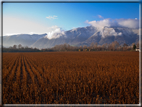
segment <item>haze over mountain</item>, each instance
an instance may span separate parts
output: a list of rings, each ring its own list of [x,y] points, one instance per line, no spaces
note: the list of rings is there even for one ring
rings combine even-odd
[[[86,26],[88,27],[83,27],[77,28],[63,32],[56,32],[52,34],[53,35],[51,36],[55,38],[49,38],[48,36],[50,35],[46,34],[32,34],[34,35],[27,34],[23,34],[8,36],[3,36],[3,46],[7,47],[20,44],[23,46],[26,46],[35,48],[51,48],[55,46],[56,45],[67,43],[67,44],[75,46],[81,46],[85,45],[89,46],[92,42],[96,43],[96,42],[100,45],[102,45],[106,43],[111,43],[114,41],[118,41],[120,45],[124,44],[125,43],[129,45],[130,45],[133,43],[134,43],[138,42],[139,38],[139,29],[130,28],[124,27],[108,27],[106,26],[101,29],[98,28],[93,26]]]
[[[3,46],[5,47],[14,46],[12,45],[17,45],[21,44],[23,46],[30,46],[39,39],[45,36],[47,34],[40,34],[42,35],[36,34],[31,34],[33,35],[29,34],[16,34],[18,35],[4,36],[3,37]]]

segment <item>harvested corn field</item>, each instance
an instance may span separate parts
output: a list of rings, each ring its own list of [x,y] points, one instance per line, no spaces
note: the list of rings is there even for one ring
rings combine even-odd
[[[139,52],[41,52],[39,53],[3,53],[2,80],[3,104],[138,104],[139,102]]]

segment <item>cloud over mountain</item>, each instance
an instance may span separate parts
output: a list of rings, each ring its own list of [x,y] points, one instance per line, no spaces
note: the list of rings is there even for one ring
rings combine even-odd
[[[101,30],[98,29],[98,28],[91,26],[76,28],[71,30],[65,31],[63,31],[60,27],[56,26],[52,26],[53,31],[41,35],[35,34],[31,35],[27,34],[16,35],[8,36],[4,36],[3,39],[4,46],[13,46],[15,43],[16,45],[21,44],[22,46],[26,46],[40,48],[50,48],[55,46],[56,45],[62,44],[66,43],[75,46],[85,46],[83,45],[91,46],[89,45],[93,42],[96,43],[96,42],[100,45],[102,45],[106,43],[109,44],[113,42],[113,41],[117,41],[122,45],[125,43],[129,45],[130,45],[133,43],[137,43],[139,39],[139,29],[135,29],[122,27],[105,27]]]
[[[3,21],[3,36],[17,35],[20,34],[40,34],[52,32],[56,32],[59,31],[59,27],[55,25],[53,26],[41,24],[37,22],[31,21],[33,20],[28,20],[21,18],[16,17],[12,17],[4,16]],[[54,16],[54,18],[58,18],[56,17]]]
[[[131,28],[139,28],[139,20],[135,19],[117,19],[116,21],[118,24],[118,26],[126,27]]]
[[[59,35],[54,35],[55,33],[59,33],[64,34],[64,30],[61,30],[63,29],[59,27],[55,25],[55,26],[50,27],[50,31],[52,32],[48,32],[46,36],[45,37],[49,39],[53,39],[58,38],[61,36]]]
[[[139,28],[139,20],[135,19],[113,19],[107,18],[109,19],[105,19],[98,21],[90,21],[86,20],[86,24],[87,23],[91,25],[99,28],[100,29],[101,29],[106,26],[109,27],[122,27],[135,28]]]

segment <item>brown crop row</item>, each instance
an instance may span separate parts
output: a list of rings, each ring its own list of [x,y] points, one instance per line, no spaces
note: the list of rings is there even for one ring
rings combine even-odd
[[[40,53],[3,53],[3,64],[2,68],[3,84],[2,90],[3,96],[3,104],[138,104],[139,102],[139,57],[138,52],[46,52]]]

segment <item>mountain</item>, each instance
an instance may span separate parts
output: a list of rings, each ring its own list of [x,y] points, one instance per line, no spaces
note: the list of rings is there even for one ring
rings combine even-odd
[[[36,34],[31,34],[33,35],[27,34],[19,34],[17,35],[7,36],[3,36],[3,46],[7,47],[15,45],[17,45],[21,44],[23,46],[29,46],[29,47],[35,42],[39,39],[45,36],[46,35],[48,34],[40,34],[42,35]]]
[[[97,32],[85,41],[80,44],[83,45],[83,43],[88,43],[85,45],[90,45],[93,41],[94,43],[96,42],[100,45],[102,45],[106,43],[110,44],[111,43],[114,41],[120,42],[118,43],[121,44],[121,45],[125,43],[129,45],[131,45],[133,43],[138,42],[139,38],[139,30],[137,29],[124,28],[116,27],[111,28],[107,27],[105,27],[101,30],[103,31],[99,31]]]
[[[56,33],[52,36],[56,37],[60,37],[59,38],[49,39],[46,37],[44,37],[35,42],[32,46],[32,47],[43,48],[50,48],[55,46],[56,45],[62,44],[66,43],[75,46],[81,46],[85,45],[89,46],[93,41],[94,43],[96,42],[100,45],[102,45],[106,43],[110,44],[111,43],[114,41],[118,41],[120,45],[123,45],[125,43],[129,45],[132,45],[130,44],[138,42],[139,38],[139,29],[135,29],[119,27],[105,27],[102,29],[97,28],[92,26],[86,26],[88,27],[83,27],[74,29],[64,32],[64,34],[60,33]]]
[[[77,28],[60,33],[55,33],[51,36],[56,38],[49,39],[47,34],[37,35],[38,34],[31,35],[25,34],[9,36],[4,36],[3,39],[4,46],[13,46],[14,44],[19,45],[17,44],[22,44],[23,46],[27,46],[39,48],[50,48],[56,46],[54,45],[64,44],[66,43],[73,46],[81,46],[85,45],[89,46],[92,42],[96,42],[100,45],[107,43],[111,43],[114,41],[118,41],[120,45],[123,45],[125,43],[129,45],[130,45],[133,43],[134,43],[138,42],[139,38],[139,29],[126,28],[122,27],[106,27],[106,26],[100,29],[100,28],[95,27],[91,26],[86,26],[88,27],[83,27]]]
[[[48,39],[46,36],[40,39],[33,44],[32,47],[43,48],[50,48],[56,45],[67,43],[67,44],[74,45],[74,46],[77,45],[79,45],[77,44],[84,41],[94,34],[95,31],[96,33],[97,29],[91,26],[88,27],[85,27],[73,29],[65,32],[63,33],[55,33],[51,36],[56,37],[60,37],[58,38]]]

